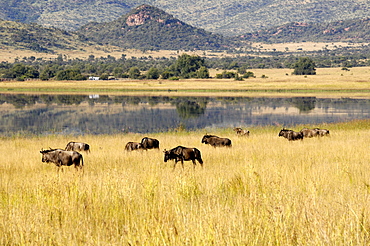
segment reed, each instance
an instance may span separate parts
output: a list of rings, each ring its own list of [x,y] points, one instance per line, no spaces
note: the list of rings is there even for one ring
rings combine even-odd
[[[331,137],[315,138],[294,142],[278,137],[279,127],[253,127],[249,138],[235,136],[232,129],[214,129],[213,133],[222,137],[229,137],[233,142],[233,148],[213,148],[200,143],[204,131],[176,131],[149,135],[160,140],[161,149],[126,153],[123,149],[127,141],[140,141],[142,134],[124,134],[108,136],[46,136],[1,138],[0,143],[1,160],[0,168],[0,245],[233,245],[366,245],[370,243],[370,185],[368,140],[370,136],[369,119],[347,123],[325,124],[316,126],[331,130]],[[84,154],[85,166],[83,172],[77,171],[72,167],[65,167],[60,171],[52,164],[41,163],[41,148],[64,148],[68,141],[83,141],[91,144],[91,154]],[[180,145],[198,148],[202,153],[204,167],[197,166],[194,171],[191,162],[186,162],[183,170],[179,164],[174,171],[171,162],[164,163],[162,150],[172,148]],[[293,130],[300,130],[304,126],[293,126]]]

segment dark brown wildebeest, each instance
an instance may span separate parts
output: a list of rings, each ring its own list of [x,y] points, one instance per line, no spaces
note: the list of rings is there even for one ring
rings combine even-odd
[[[306,139],[307,138],[317,137],[318,135],[319,134],[317,129],[315,129],[317,128],[313,129],[304,128],[300,131]]]
[[[322,136],[320,137],[325,136],[330,136],[330,134],[329,130],[325,129],[322,129],[316,128],[314,129],[318,131],[318,136]]]
[[[303,140],[304,137],[302,132],[296,132],[292,130],[284,129],[282,129],[279,133],[278,137],[282,136],[290,141],[301,140]]]
[[[230,139],[226,138],[221,138],[217,136],[213,135],[209,135],[207,134],[203,136],[201,143],[208,144],[214,147],[222,147],[226,146],[227,147],[231,147],[232,145],[232,143]]]
[[[83,151],[90,152],[90,148],[89,144],[80,142],[70,142],[66,145],[65,150],[68,151],[75,151],[79,152]]]
[[[135,142],[128,142],[125,147],[125,150],[128,151],[140,150],[143,149],[141,143]]]
[[[236,133],[238,136],[246,136],[248,137],[250,133],[250,132],[249,130],[245,130],[241,128],[237,127],[233,129]]]
[[[196,160],[200,163],[203,168],[203,161],[201,157],[201,152],[196,148],[189,148],[181,146],[176,147],[170,150],[164,150],[164,162],[166,162],[169,160],[175,160],[173,168],[174,170],[178,161],[181,161],[182,166],[184,169],[184,161],[192,161],[194,169],[195,169],[196,163],[195,159]]]
[[[74,165],[77,170],[79,166],[81,170],[84,164],[83,160],[83,156],[78,152],[74,151],[68,151],[60,149],[51,149],[49,150],[41,150],[40,152],[42,155],[42,162],[47,162],[47,163],[51,162],[55,164],[55,165],[59,167],[64,166],[69,166]]]
[[[141,145],[143,149],[147,150],[148,149],[159,149],[159,141],[156,139],[145,137],[141,140]]]

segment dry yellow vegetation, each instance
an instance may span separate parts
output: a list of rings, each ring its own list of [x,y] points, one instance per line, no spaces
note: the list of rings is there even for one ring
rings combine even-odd
[[[155,95],[178,96],[184,95],[213,96],[302,96],[370,98],[370,67],[355,67],[346,72],[340,68],[317,68],[317,75],[303,76],[291,75],[293,69],[251,69],[256,78],[250,78],[243,81],[237,81],[233,79],[189,79],[172,81],[170,80],[135,80],[85,81],[27,81],[23,82],[5,81],[0,84],[0,91],[8,93],[16,92],[29,93],[83,93],[139,95]],[[212,76],[223,71],[210,70]]]
[[[244,53],[238,53],[218,52],[197,50],[193,51],[173,50],[144,51],[133,49],[123,49],[119,47],[106,45],[98,46],[90,45],[83,46],[79,49],[71,50],[56,50],[52,53],[44,53],[23,49],[17,49],[6,46],[0,46],[0,62],[13,62],[17,59],[21,59],[24,57],[28,57],[32,56],[46,60],[51,59],[55,59],[60,55],[67,59],[88,59],[89,55],[93,55],[97,58],[111,56],[118,59],[122,57],[122,54],[125,54],[127,58],[138,57],[147,57],[160,58],[164,57],[168,58],[173,57],[177,58],[180,55],[184,53],[191,55],[198,55],[204,57],[228,57],[245,56],[254,55],[249,52],[252,51],[267,52],[276,51],[283,52],[287,51],[292,52],[302,53],[310,51],[329,50],[333,50],[345,47],[352,48],[369,45],[366,43],[356,43],[334,42],[303,42],[299,43],[277,43],[273,44],[257,43],[251,43],[250,48],[246,48]]]
[[[233,148],[214,148],[199,143],[204,132],[174,132],[151,134],[150,136],[159,139],[162,150],[182,145],[189,147],[197,147],[202,153],[204,167],[193,168],[191,162],[186,162],[183,170],[179,164],[174,171],[171,162],[164,163],[162,151],[125,152],[124,147],[127,141],[140,141],[144,134],[127,134],[107,136],[50,136],[1,138],[0,151],[2,158],[0,166],[0,245],[255,245],[368,245],[370,241],[370,184],[368,140],[370,136],[369,120],[317,126],[330,129],[331,137],[314,138],[293,142],[278,137],[279,127],[257,127],[250,129],[250,138],[237,137],[231,129],[219,129],[212,133],[232,139]],[[84,154],[85,165],[83,173],[71,167],[65,167],[60,171],[52,164],[41,163],[40,149],[51,147],[63,147],[71,140],[88,142],[91,146],[91,154]],[[304,126],[295,126],[297,131]]]

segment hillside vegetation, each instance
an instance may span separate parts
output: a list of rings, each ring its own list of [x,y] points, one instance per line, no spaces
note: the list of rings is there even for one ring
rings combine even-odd
[[[18,22],[0,20],[0,45],[4,47],[12,47],[18,49],[24,49],[31,50],[39,52],[52,52],[56,49],[67,50],[74,50],[83,48],[89,45],[89,43],[80,41],[79,36],[75,33],[68,32],[60,29],[54,28],[46,28],[40,25],[36,24],[25,24]]]
[[[322,41],[327,42],[347,41],[352,42],[368,42],[370,39],[370,18],[357,18],[355,19],[338,21],[327,23],[312,23],[294,22],[266,29],[262,29],[257,32],[250,33],[240,36],[242,40],[246,40],[254,42],[285,43],[283,42],[300,42],[311,41],[318,42]]]
[[[7,20],[18,20],[25,23],[36,23],[47,26],[53,26],[68,30],[76,30],[80,27],[90,22],[109,22],[117,19],[141,4],[149,4],[159,8],[171,14],[176,18],[193,26],[217,33],[232,36],[256,31],[278,25],[294,22],[303,22],[326,23],[341,20],[369,17],[370,0],[332,0],[328,1],[324,0],[313,1],[301,0],[273,0],[257,1],[245,0],[241,1],[233,0],[217,1],[198,1],[152,0],[148,1],[140,0],[129,1],[125,0],[47,0],[20,0],[14,1],[0,0],[0,18]]]
[[[202,29],[195,28],[179,20],[159,9],[148,5],[141,5],[130,12],[114,21],[106,23],[91,23],[82,27],[77,32],[96,42],[106,44],[129,48],[154,49],[164,49],[168,50],[187,49],[220,49],[223,43],[223,37],[220,35],[215,35]]]

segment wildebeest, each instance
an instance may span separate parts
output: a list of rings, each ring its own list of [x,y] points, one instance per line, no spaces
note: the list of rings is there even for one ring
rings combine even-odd
[[[51,149],[49,150],[41,150],[40,152],[42,155],[42,162],[47,162],[47,163],[51,162],[55,164],[55,165],[59,167],[64,166],[69,166],[74,165],[77,170],[79,166],[81,170],[84,164],[83,160],[83,156],[78,152],[74,151],[68,151],[60,149]]]
[[[315,128],[316,131],[317,129],[318,135],[318,136],[322,136],[320,137],[325,136],[330,136],[330,134],[329,130],[325,129],[323,129]]]
[[[125,147],[126,152],[127,151],[131,151],[143,149],[141,143],[135,142],[128,142]]]
[[[304,137],[302,132],[296,132],[292,130],[284,129],[282,129],[279,133],[278,137],[282,136],[290,141],[301,140],[303,140]]]
[[[192,161],[194,169],[195,169],[196,163],[195,159],[196,160],[200,163],[203,168],[203,161],[201,157],[201,152],[196,148],[189,148],[181,146],[176,147],[170,150],[164,150],[164,162],[166,162],[169,160],[175,160],[173,168],[175,169],[176,165],[178,161],[181,161],[182,166],[184,169],[184,161]]]
[[[231,147],[232,145],[232,143],[230,139],[226,138],[221,138],[217,136],[213,135],[209,135],[207,134],[203,136],[201,143],[208,144],[214,147],[222,147],[226,146],[227,147]]]
[[[159,149],[159,141],[156,139],[145,137],[141,140],[141,145],[143,149],[147,150],[148,149]]]
[[[249,136],[250,132],[249,130],[246,130],[239,127],[237,127],[233,129],[236,133],[238,136]]]
[[[318,135],[319,134],[317,129],[312,129],[304,128],[300,131],[303,135],[303,137],[308,138],[317,137]]]
[[[68,151],[75,151],[79,152],[83,151],[90,152],[90,148],[89,144],[80,142],[70,142],[66,145],[65,150]]]

